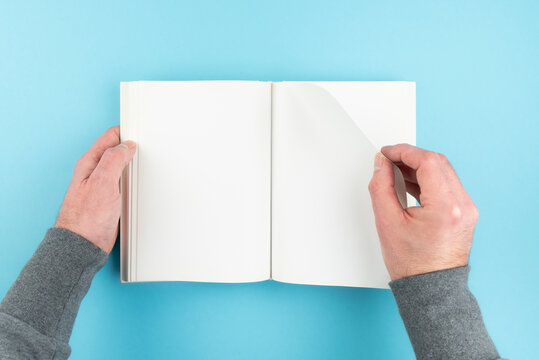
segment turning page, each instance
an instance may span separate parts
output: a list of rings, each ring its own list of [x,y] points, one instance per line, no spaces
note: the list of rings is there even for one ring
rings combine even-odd
[[[128,194],[124,198],[121,229],[122,281],[168,281],[243,282],[264,280],[270,278],[270,249],[271,83],[239,81],[191,81],[168,82],[130,82],[121,84],[121,139],[131,139],[137,143],[137,154],[122,176],[122,192]]]
[[[382,145],[402,142],[415,143],[415,82],[284,82],[273,84],[272,191],[272,278],[279,281],[307,284],[352,286],[388,288],[389,276],[383,262],[367,185],[372,177],[374,156]],[[397,180],[402,190],[403,179],[399,176]]]

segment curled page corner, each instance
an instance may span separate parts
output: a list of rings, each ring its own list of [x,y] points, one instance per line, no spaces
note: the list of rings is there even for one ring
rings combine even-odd
[[[347,112],[333,94],[319,85],[307,82],[298,82],[304,90],[310,93],[309,97],[319,100],[319,104],[331,108],[333,113],[340,115],[335,118],[346,119],[348,124],[346,124],[350,129],[350,133],[357,138],[358,142],[365,142],[371,147],[374,152],[378,151],[372,140],[368,136]],[[394,178],[394,187],[399,201],[403,209],[408,208],[407,199],[407,195],[404,177],[400,169],[396,165],[392,163]]]

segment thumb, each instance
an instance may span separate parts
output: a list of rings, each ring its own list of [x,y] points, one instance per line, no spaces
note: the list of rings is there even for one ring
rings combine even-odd
[[[132,141],[128,140],[116,146],[106,149],[91,176],[92,177],[98,177],[104,179],[109,179],[114,182],[118,181],[126,165],[130,162],[134,155],[136,150],[136,144]]]
[[[373,176],[369,184],[369,190],[376,221],[378,226],[398,221],[403,212],[403,209],[396,192],[395,187],[395,177],[392,163],[385,156],[380,153],[376,153],[374,161],[374,171]]]

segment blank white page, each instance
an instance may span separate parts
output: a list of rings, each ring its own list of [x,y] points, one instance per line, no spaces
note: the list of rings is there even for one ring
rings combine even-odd
[[[129,257],[131,269],[130,281],[169,281],[244,282],[266,280],[270,275],[270,201],[271,87],[270,83],[239,81],[188,81],[184,82],[144,82],[122,83],[122,140],[131,139],[137,142],[135,181],[131,181],[135,207],[137,212]]]
[[[272,279],[294,283],[388,288],[389,277],[383,262],[368,190],[368,183],[372,175],[374,155],[382,144],[400,142],[415,143],[415,82],[285,82],[273,84],[272,211]]]

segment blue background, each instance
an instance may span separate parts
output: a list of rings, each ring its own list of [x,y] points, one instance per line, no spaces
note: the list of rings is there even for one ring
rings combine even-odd
[[[529,1],[270,1],[67,1],[1,2],[0,7],[0,294],[4,295],[55,219],[76,160],[106,128],[119,123],[119,82],[129,80],[239,79],[270,80],[417,80],[417,144],[447,154],[479,209],[480,216],[471,257],[471,287],[479,301],[489,330],[501,354],[512,359],[531,359],[539,353],[538,307],[539,201],[538,141],[539,127],[539,2]],[[412,359],[413,353],[390,290],[290,285],[271,282],[238,285],[187,283],[119,284],[119,255],[117,247],[83,302],[71,340],[73,359],[156,358],[221,359],[346,359],[351,358]]]

